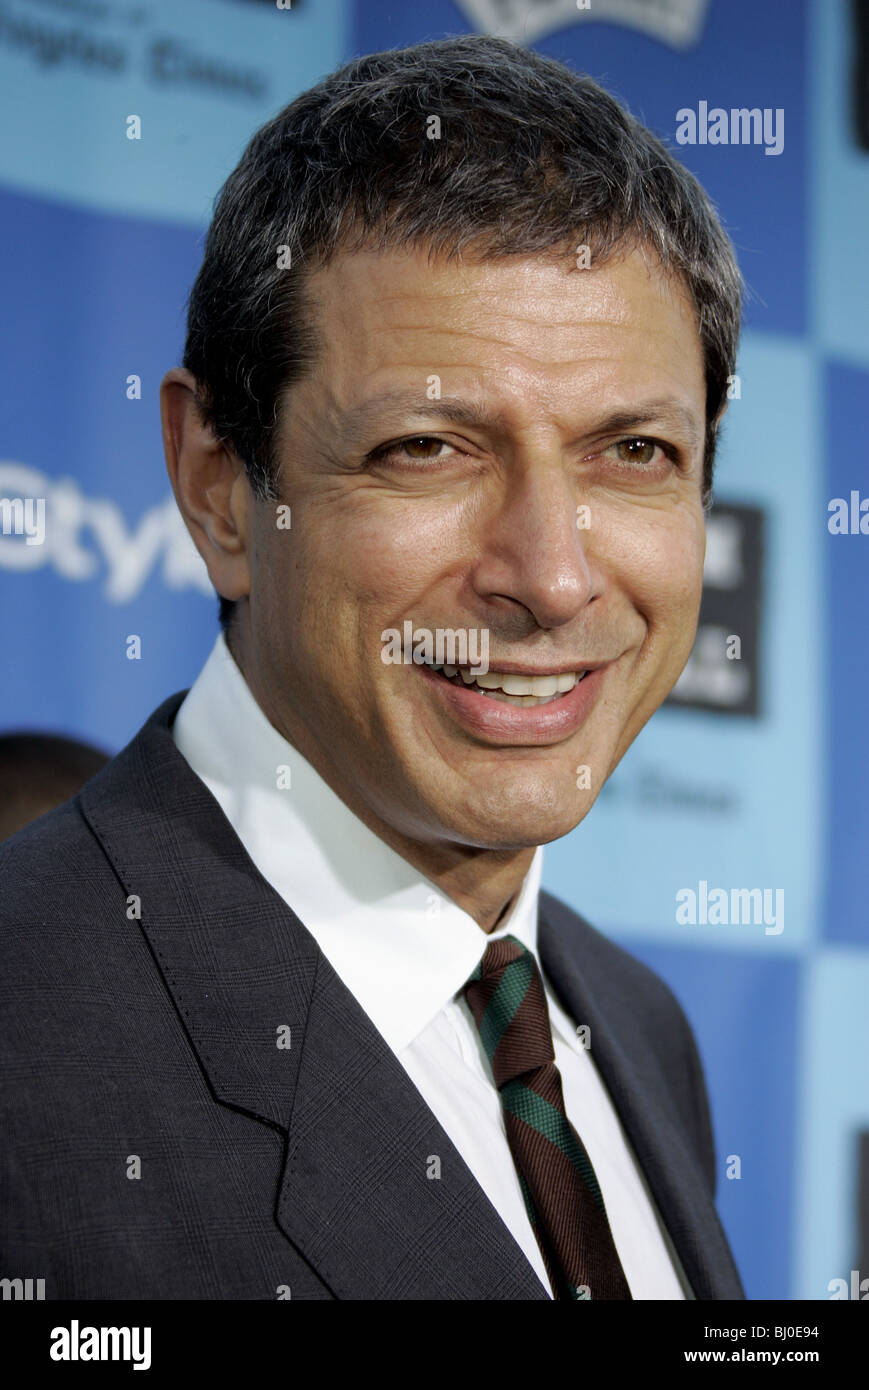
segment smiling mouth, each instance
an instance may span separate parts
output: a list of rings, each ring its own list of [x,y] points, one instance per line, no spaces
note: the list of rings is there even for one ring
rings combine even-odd
[[[430,665],[429,669],[452,684],[462,687],[483,697],[521,707],[528,707],[548,704],[560,699],[582,681],[588,673],[588,668],[572,672],[532,675],[500,672],[492,670],[474,677],[469,668],[446,665]]]

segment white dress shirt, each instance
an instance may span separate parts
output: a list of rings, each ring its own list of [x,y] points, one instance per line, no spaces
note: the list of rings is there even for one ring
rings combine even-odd
[[[258,870],[297,915],[396,1056],[551,1295],[543,1261],[528,1218],[506,1134],[499,1096],[473,1017],[461,991],[490,941],[509,932],[537,956],[537,914],[543,850],[538,848],[509,918],[488,936],[472,918],[363,824],[292,745],[273,727],[251,693],[221,634],[174,720],[173,737],[180,752],[214,796]],[[678,1299],[694,1297],[596,1066],[544,977],[557,1066],[561,1075],[567,1115],[585,1145],[601,1187],[612,1233],[634,1299]]]

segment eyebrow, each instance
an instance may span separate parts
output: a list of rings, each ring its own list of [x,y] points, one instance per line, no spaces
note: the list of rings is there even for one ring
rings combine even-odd
[[[385,429],[390,416],[408,415],[442,419],[455,424],[491,430],[503,427],[504,413],[493,411],[481,404],[455,397],[444,397],[436,401],[420,400],[416,392],[396,389],[381,394],[344,413],[341,418],[341,426],[350,442],[361,438],[371,417],[380,418]],[[699,448],[703,435],[694,412],[674,397],[662,397],[641,402],[631,406],[613,410],[596,422],[593,433],[607,434],[632,431],[654,425],[675,427],[683,432],[692,448]]]

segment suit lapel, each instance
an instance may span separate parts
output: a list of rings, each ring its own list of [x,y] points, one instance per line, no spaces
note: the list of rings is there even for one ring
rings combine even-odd
[[[117,930],[142,930],[216,1101],[289,1134],[276,1212],[277,1223],[339,1299],[545,1299],[549,1297],[508,1230],[386,1043],[299,920],[260,874],[213,797],[176,748],[169,726],[186,692],[179,692],[158,708],[128,746],[83,789],[79,804],[119,878]]]
[[[653,1059],[649,1040],[638,1033],[634,1008],[628,1001],[621,1004],[598,954],[598,936],[572,913],[572,926],[565,923],[561,906],[546,896],[541,904],[538,941],[543,968],[574,1021],[590,1025],[593,1057],[633,1148],[697,1299],[741,1299],[745,1296],[723,1231],[695,1154],[688,1147],[683,1126],[677,1121]],[[571,950],[569,939],[581,930],[582,938]]]
[[[309,1014],[305,1047],[310,1049],[310,1064],[303,1064],[292,1114],[287,1163],[278,1211],[279,1223],[341,1298],[418,1299],[545,1299],[549,1296],[468,1168],[381,1037],[323,959]]]

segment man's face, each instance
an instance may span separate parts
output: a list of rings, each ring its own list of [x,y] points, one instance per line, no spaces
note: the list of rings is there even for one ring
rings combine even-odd
[[[324,352],[311,376],[291,388],[281,404],[280,499],[291,506],[291,529],[278,528],[275,503],[255,503],[249,535],[250,629],[245,638],[255,693],[271,719],[346,800],[413,841],[513,849],[548,842],[575,827],[638,732],[674,685],[692,647],[700,599],[705,536],[701,498],[705,379],[695,312],[685,291],[638,251],[598,268],[579,270],[537,256],[474,264],[429,263],[423,252],[343,254],[309,281]],[[550,677],[529,700],[480,690],[418,663],[385,663],[383,631],[405,631],[460,629],[488,632],[490,672]],[[551,677],[589,673],[553,698]]]

